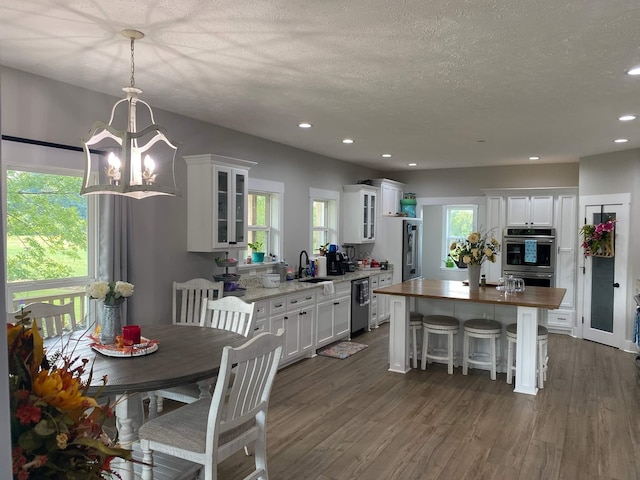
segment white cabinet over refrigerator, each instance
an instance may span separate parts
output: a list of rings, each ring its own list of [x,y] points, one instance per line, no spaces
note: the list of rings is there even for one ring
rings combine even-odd
[[[343,243],[348,244],[358,244],[371,243],[376,241],[377,201],[378,188],[364,184],[359,184],[355,185],[344,185],[341,202],[343,211]]]
[[[399,217],[381,217],[375,244],[371,256],[380,261],[388,260],[393,266],[393,285],[407,280],[421,276],[421,265],[422,219]]]

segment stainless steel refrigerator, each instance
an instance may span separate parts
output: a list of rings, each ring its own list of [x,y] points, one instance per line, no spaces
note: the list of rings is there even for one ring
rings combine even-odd
[[[372,250],[372,258],[381,261],[388,260],[393,266],[393,285],[407,280],[421,276],[422,219],[399,217],[390,217],[382,216],[379,222],[374,248]]]

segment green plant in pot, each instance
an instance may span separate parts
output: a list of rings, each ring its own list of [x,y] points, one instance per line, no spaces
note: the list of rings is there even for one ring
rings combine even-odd
[[[264,262],[264,257],[265,255],[263,242],[259,240],[255,240],[254,242],[248,243],[248,247],[252,250],[252,263],[260,263]]]

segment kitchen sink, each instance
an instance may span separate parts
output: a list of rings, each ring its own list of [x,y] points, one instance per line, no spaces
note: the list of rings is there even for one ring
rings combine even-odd
[[[330,280],[326,278],[315,277],[311,277],[311,278],[300,279],[297,281],[304,283],[318,283]]]

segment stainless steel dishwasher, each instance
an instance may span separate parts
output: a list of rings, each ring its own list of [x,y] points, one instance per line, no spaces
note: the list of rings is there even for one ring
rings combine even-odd
[[[369,277],[352,281],[351,296],[351,332],[352,336],[356,333],[362,333],[368,329],[369,319],[369,305],[370,301],[369,282]]]

